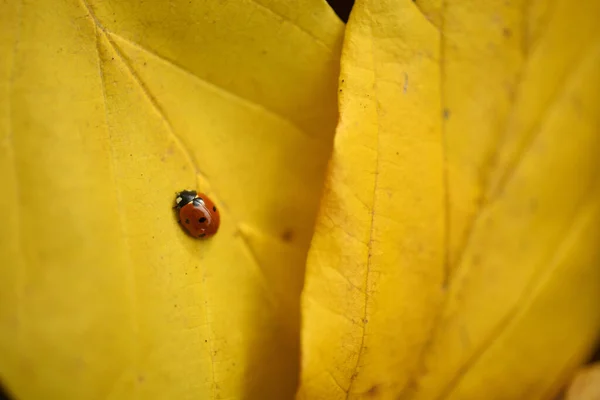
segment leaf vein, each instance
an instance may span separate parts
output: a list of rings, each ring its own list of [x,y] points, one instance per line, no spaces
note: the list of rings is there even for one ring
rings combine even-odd
[[[255,271],[259,281],[263,288],[263,293],[267,294],[271,304],[278,304],[274,296],[272,288],[269,284],[267,277],[259,260],[258,256],[253,248],[249,242],[248,234],[244,232],[252,228],[244,224],[238,224],[237,236],[241,239],[239,241],[242,247],[246,251],[248,255],[255,267]]]
[[[328,370],[327,372],[332,381],[334,382],[336,386],[344,392],[346,392],[346,390],[338,381],[334,376],[332,372]]]
[[[165,124],[170,135],[181,150],[188,162],[192,167],[195,175],[194,179],[197,180],[196,176],[201,176],[205,182],[209,181],[206,175],[199,167],[197,162],[189,148],[184,141],[175,131],[166,113],[154,95],[149,90],[131,64],[130,60],[125,56],[122,50],[110,37],[110,33],[105,32],[109,42],[135,81],[161,118]]]
[[[590,190],[582,198],[582,202],[574,213],[565,230],[566,233],[557,245],[552,247],[546,261],[540,263],[540,265],[550,265],[547,269],[534,273],[524,287],[519,298],[508,311],[479,347],[459,369],[456,374],[441,393],[437,400],[447,399],[457,387],[466,374],[482,357],[502,336],[521,314],[526,305],[531,303],[559,267],[560,263],[577,242],[578,237],[590,219],[597,217],[598,207],[596,196],[591,196],[596,189],[592,183]],[[593,199],[586,203],[585,199]]]
[[[329,46],[321,39],[316,36],[311,32],[290,19],[290,18],[283,15],[264,5],[257,0],[250,0],[250,2],[265,10],[271,14],[281,19],[281,20],[289,23],[303,33],[311,38],[317,43],[323,47],[330,52],[334,50]]]
[[[116,166],[114,151],[110,133],[110,127],[109,123],[106,90],[106,83],[101,61],[100,38],[100,29],[95,25],[96,50],[97,54],[98,68],[103,101],[105,122],[107,131],[107,137],[111,170],[111,177],[114,184],[119,217],[118,218],[124,245],[126,249],[126,255],[129,266],[129,279],[130,287],[129,291],[131,312],[134,332],[136,336],[139,329],[139,324],[137,318],[137,301],[136,297],[137,293],[136,287],[137,287],[131,248],[125,222],[123,218],[124,210],[122,199],[122,193],[116,177],[117,165]],[[133,347],[133,361],[134,369],[137,369],[138,361],[138,348],[135,344]],[[134,379],[134,398],[138,399],[138,381]],[[115,385],[119,382],[119,378],[113,382],[113,387],[109,389],[108,394],[113,393]],[[120,375],[123,376],[126,370],[122,370]],[[88,5],[82,0],[84,7]]]
[[[499,199],[500,194],[511,180],[517,171],[520,164],[527,156],[530,151],[535,140],[542,132],[543,121],[545,121],[547,116],[552,112],[563,96],[570,78],[574,77],[580,69],[576,68],[571,68],[556,85],[556,89],[543,109],[544,110],[535,123],[523,136],[521,144],[515,154],[508,162],[505,170],[494,188],[489,181],[489,176],[493,168],[497,154],[493,155],[484,173],[486,177],[482,183],[483,189],[484,197],[478,206],[474,216],[469,222],[464,236],[465,238],[457,254],[455,261],[455,274],[461,268],[464,255],[471,244],[474,228],[485,209],[486,209]],[[580,67],[583,63],[580,61],[588,54],[594,53],[583,51],[578,56],[579,62],[575,64]],[[497,148],[501,147],[503,139],[500,139],[497,143]],[[503,136],[505,139],[507,133],[505,130]]]
[[[307,296],[306,299],[316,307],[329,313],[336,317],[343,319],[353,325],[360,325],[357,321],[348,316],[344,312],[339,312],[331,308],[331,306],[327,304],[312,297]],[[343,392],[348,392],[345,388]]]
[[[443,32],[442,31],[442,22],[439,23],[439,27],[435,20],[429,17],[427,13],[423,7],[420,1],[414,0],[413,1],[413,5],[418,9],[420,14],[422,14],[423,18],[434,28],[436,29],[437,33]]]
[[[289,126],[291,130],[296,131],[302,134],[309,135],[306,131],[297,124],[284,115],[274,110],[263,104],[257,102],[216,84],[194,73],[177,62],[155,52],[140,44],[115,32],[105,31],[110,35],[119,39],[167,64],[205,86],[250,109],[259,110]]]
[[[375,219],[375,212],[377,197],[379,178],[380,156],[380,129],[379,124],[380,120],[379,111],[379,106],[375,102],[375,115],[377,119],[376,142],[376,149],[375,172],[372,205],[373,209],[371,212],[370,231],[368,245],[368,251],[366,263],[366,269],[364,286],[365,286],[362,325],[362,332],[357,357],[356,364],[353,369],[353,372],[350,378],[350,383],[346,395],[346,400],[350,398],[364,352],[367,324],[369,292],[369,287],[371,276],[371,261],[374,241],[373,239],[375,231],[374,227]],[[372,24],[371,26],[371,50],[373,81],[373,91],[376,92],[377,86],[376,64]]]
[[[487,199],[487,204],[492,204],[510,180],[511,180],[519,166],[531,148],[537,137],[541,134],[542,130],[543,122],[547,120],[547,116],[552,113],[565,94],[569,82],[582,71],[580,67],[584,66],[584,61],[587,56],[594,56],[594,51],[588,51],[589,47],[583,47],[576,58],[577,62],[574,63],[575,68],[569,68],[567,72],[561,78],[556,85],[556,89],[548,101],[543,109],[544,110],[533,126],[527,131],[518,149],[513,157],[508,162],[507,167],[495,187],[491,188],[487,187],[484,193],[491,192]],[[593,47],[597,42],[591,40]],[[506,137],[507,132],[505,131],[503,137]]]

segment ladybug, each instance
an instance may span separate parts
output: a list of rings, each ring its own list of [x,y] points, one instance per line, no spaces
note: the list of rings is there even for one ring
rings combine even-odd
[[[214,235],[218,231],[220,223],[220,216],[214,203],[204,194],[189,190],[185,190],[177,193],[174,207],[178,212],[179,222],[186,230],[190,235],[196,238],[207,238]]]

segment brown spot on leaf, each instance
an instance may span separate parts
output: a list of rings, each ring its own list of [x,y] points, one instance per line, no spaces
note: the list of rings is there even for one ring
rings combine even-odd
[[[380,393],[381,392],[380,387],[379,385],[374,385],[366,392],[366,396],[371,397],[377,397]]]
[[[294,234],[293,230],[289,229],[286,229],[281,235],[281,239],[286,242],[291,242],[293,239]]]

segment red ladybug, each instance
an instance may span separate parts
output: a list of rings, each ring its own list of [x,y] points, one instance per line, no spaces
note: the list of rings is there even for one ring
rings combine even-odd
[[[187,231],[192,236],[198,238],[207,238],[217,233],[220,223],[220,216],[214,203],[205,195],[194,191],[184,190],[176,194],[176,203],[175,208],[178,210],[179,222]]]

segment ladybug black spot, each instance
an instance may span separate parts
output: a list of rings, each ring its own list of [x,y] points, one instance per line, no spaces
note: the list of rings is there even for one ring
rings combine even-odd
[[[213,206],[213,211],[216,212],[217,210],[216,206]]]
[[[189,219],[186,219],[185,222],[187,224],[191,223],[190,222]]]
[[[207,219],[204,217],[200,218],[199,221],[200,223],[204,223]]]

